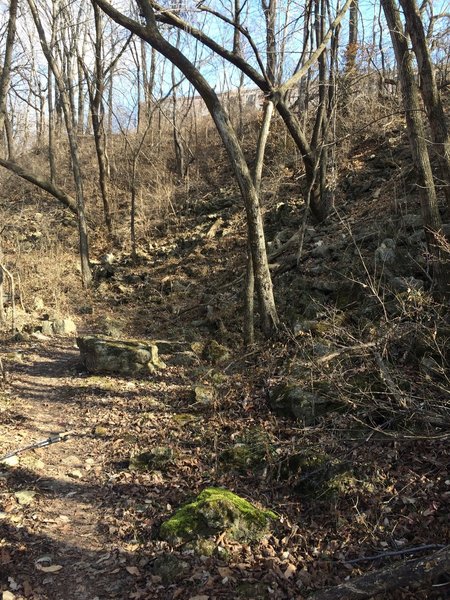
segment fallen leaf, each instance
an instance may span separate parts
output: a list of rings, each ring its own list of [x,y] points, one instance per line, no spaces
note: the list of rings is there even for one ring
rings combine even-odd
[[[37,564],[37,569],[45,573],[55,573],[63,569],[63,565],[56,565],[42,566],[39,564]]]
[[[2,600],[15,600],[15,595],[12,593],[8,591],[4,591],[2,594]]]
[[[25,597],[27,597],[32,596],[33,592],[33,590],[31,584],[28,580],[25,579],[23,582],[23,593]]]
[[[209,600],[209,596],[207,595],[195,595],[197,596],[192,596],[188,599],[191,600]]]
[[[139,576],[140,576],[140,574],[139,569],[135,566],[127,566],[126,569],[127,572],[132,575]]]
[[[226,567],[218,567],[218,572],[222,578],[226,577],[230,577],[233,575],[233,571],[230,568]]]
[[[291,564],[289,564],[283,574],[284,578],[287,579],[291,578],[293,576],[297,569],[295,565]]]

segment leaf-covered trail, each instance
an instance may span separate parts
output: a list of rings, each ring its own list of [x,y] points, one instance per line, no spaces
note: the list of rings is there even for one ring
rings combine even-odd
[[[16,599],[29,598],[70,600],[121,597],[130,584],[131,575],[126,571],[127,559],[117,546],[112,547],[102,530],[102,522],[104,495],[102,491],[102,439],[91,435],[92,425],[89,420],[88,401],[77,398],[77,391],[84,378],[78,374],[78,354],[71,342],[58,342],[58,346],[40,345],[23,349],[22,361],[11,366],[9,394],[3,398],[1,432],[1,454],[68,430],[74,430],[75,434],[66,441],[20,454],[18,464],[1,473],[1,546],[2,586],[6,584]]]
[[[346,434],[353,425],[352,413],[329,417],[314,427],[304,427],[276,418],[268,411],[264,390],[258,386],[256,362],[246,368],[246,374],[214,371],[208,363],[199,368],[170,365],[147,380],[138,381],[85,375],[73,340],[55,339],[43,342],[14,344],[1,354],[8,373],[0,397],[0,455],[69,430],[76,433],[65,441],[20,454],[16,464],[0,465],[0,589],[4,600],[174,600],[209,599],[305,600],[311,592],[340,584],[349,574],[352,578],[381,566],[379,562],[366,562],[364,558],[399,549],[446,543],[449,538],[448,439],[440,438],[377,437],[363,431],[365,441]],[[159,525],[177,508],[208,486],[224,487],[281,515],[270,536],[257,545],[238,544],[219,535],[213,541],[212,555],[199,555],[183,547],[174,548],[159,539]],[[282,480],[280,469],[294,452],[326,448],[334,456],[350,460],[357,477],[350,478],[334,496],[309,494],[297,487],[298,479]],[[235,468],[222,458],[252,431],[263,432],[268,444],[261,458],[264,471],[256,464]],[[164,469],[143,471],[129,469],[130,456],[158,447],[169,448],[172,458]],[[194,406],[191,396],[193,385],[214,380],[218,393],[212,405]],[[423,592],[405,589],[384,596],[384,600],[442,599],[441,588],[425,588]],[[256,360],[267,365],[264,355]]]

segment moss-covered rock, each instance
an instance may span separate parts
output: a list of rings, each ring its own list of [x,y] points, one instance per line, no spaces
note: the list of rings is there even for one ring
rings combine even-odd
[[[161,578],[161,582],[165,585],[169,585],[173,584],[178,580],[186,577],[190,570],[190,566],[188,562],[182,560],[172,554],[165,554],[158,557],[152,563],[151,570],[154,575]]]
[[[224,466],[233,468],[244,472],[250,469],[255,472],[263,472],[273,460],[275,456],[275,448],[268,433],[260,427],[254,427],[239,437],[237,442],[222,452],[220,459]]]
[[[150,450],[131,457],[130,462],[130,469],[139,470],[161,470],[165,469],[173,462],[174,456],[173,450],[170,447],[162,446],[160,447],[155,447]]]
[[[229,359],[230,357],[230,351],[224,346],[220,344],[215,340],[210,340],[205,346],[202,353],[202,358],[213,364],[219,364]]]
[[[181,507],[172,517],[161,525],[160,534],[162,538],[176,544],[185,542],[200,538],[206,538],[225,531],[229,537],[239,541],[247,542],[260,539],[267,532],[271,520],[277,517],[272,511],[258,509],[246,500],[225,489],[215,488],[205,488],[194,501]]]
[[[327,497],[341,495],[348,492],[355,478],[347,463],[341,461],[329,455],[322,451],[312,448],[308,448],[300,452],[295,453],[287,457],[280,466],[280,474],[282,478],[290,480],[297,490],[318,497]]]
[[[236,594],[239,599],[246,600],[268,600],[271,596],[271,594],[266,583],[262,582],[250,581],[246,581],[242,582],[239,582],[236,587]]]
[[[94,336],[77,337],[77,344],[80,350],[81,357],[87,370],[91,373],[108,373],[120,376],[143,376],[151,374],[165,366],[158,356],[158,349],[156,345],[142,341],[134,340],[123,340],[111,339]]]
[[[193,404],[201,406],[213,406],[216,396],[216,390],[211,386],[205,385],[197,385],[193,387],[190,398]]]
[[[174,414],[172,418],[174,423],[180,427],[184,427],[199,422],[203,419],[198,415],[194,415],[190,413],[177,413],[179,414]]]
[[[283,383],[271,390],[269,396],[269,401],[271,409],[277,414],[281,416],[302,420],[307,425],[313,424],[318,417],[343,407],[343,405],[334,399],[306,390],[302,384],[292,383]]]

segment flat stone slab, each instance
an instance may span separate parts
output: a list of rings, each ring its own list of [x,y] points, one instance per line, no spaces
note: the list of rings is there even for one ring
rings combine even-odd
[[[76,338],[82,360],[88,372],[93,373],[105,373],[120,376],[146,376],[154,373],[158,370],[164,368],[165,364],[158,358],[158,347],[154,344],[138,340],[125,340],[94,336],[85,336]]]

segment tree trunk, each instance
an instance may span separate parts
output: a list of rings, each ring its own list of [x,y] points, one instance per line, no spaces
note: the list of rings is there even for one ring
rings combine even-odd
[[[85,216],[83,187],[76,135],[73,116],[71,111],[70,100],[66,92],[66,86],[61,73],[55,61],[52,53],[47,43],[45,31],[42,25],[34,0],[28,0],[28,2],[39,37],[41,43],[41,47],[47,61],[52,70],[58,90],[63,112],[69,144],[73,175],[76,193],[77,212],[78,216],[79,248],[81,267],[82,282],[84,287],[88,287],[92,281],[92,274],[90,266],[89,257],[88,230]]]
[[[450,265],[442,255],[439,240],[442,229],[442,225],[438,207],[437,199],[421,113],[418,88],[414,73],[412,59],[407,40],[395,0],[381,0],[386,20],[388,24],[396,58],[403,99],[409,141],[416,170],[417,186],[420,195],[422,215],[428,248],[432,258],[434,279],[435,285],[438,291],[444,294],[448,293],[449,280],[448,273]]]
[[[413,50],[415,54],[419,68],[420,84],[420,90],[430,126],[433,141],[439,161],[439,166],[441,181],[447,203],[448,211],[450,217],[450,138],[443,107],[436,80],[427,40],[421,16],[417,6],[415,0],[400,0],[406,23],[406,29],[411,38]]]
[[[309,600],[369,600],[376,596],[382,598],[389,592],[417,583],[428,583],[433,579],[449,570],[450,566],[450,551],[448,546],[433,555],[392,565],[383,569],[354,578],[347,582],[330,589],[316,592],[309,596]]]

